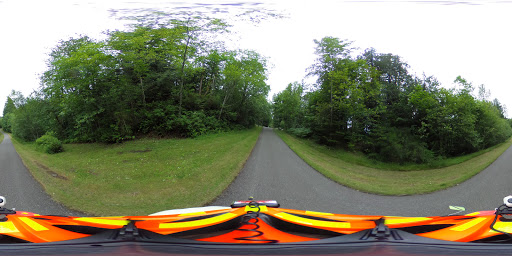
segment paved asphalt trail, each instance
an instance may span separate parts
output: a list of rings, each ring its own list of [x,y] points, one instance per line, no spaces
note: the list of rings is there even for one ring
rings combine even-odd
[[[340,185],[326,178],[307,164],[292,151],[270,128],[263,128],[257,143],[245,166],[236,179],[211,205],[228,205],[235,200],[245,200],[252,195],[256,200],[276,199],[283,208],[287,208],[348,214],[381,215],[414,216],[433,216],[450,214],[449,205],[464,206],[467,213],[483,210],[492,210],[502,204],[503,197],[512,193],[512,146],[485,170],[464,183],[448,189],[425,195],[405,196],[382,196],[364,193]]]
[[[66,215],[81,216],[84,214],[69,210],[52,200],[50,196],[44,191],[42,187],[31,175],[22,162],[14,147],[8,134],[4,134],[4,139],[0,144],[0,195],[6,197],[6,203],[5,207],[10,209],[14,208],[21,211],[27,211],[47,215]]]

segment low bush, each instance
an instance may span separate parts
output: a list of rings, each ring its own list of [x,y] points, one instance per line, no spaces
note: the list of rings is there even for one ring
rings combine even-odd
[[[225,125],[214,116],[208,114],[202,111],[183,111],[182,115],[171,116],[171,117],[167,122],[167,127],[169,131],[173,131],[178,132],[181,136],[194,138],[208,133],[214,131],[219,131],[225,129]]]
[[[408,129],[389,128],[378,141],[377,146],[380,149],[377,154],[369,154],[373,157],[380,161],[387,162],[393,162],[401,164],[412,163],[420,164],[421,163],[430,163],[436,158],[435,153],[428,149],[426,144],[412,134],[410,130]]]
[[[307,128],[291,128],[287,131],[295,136],[302,138],[310,138],[313,133],[311,129]]]
[[[46,153],[50,154],[54,154],[63,151],[62,143],[60,140],[53,136],[49,134],[45,134],[36,140],[36,144],[43,149]]]

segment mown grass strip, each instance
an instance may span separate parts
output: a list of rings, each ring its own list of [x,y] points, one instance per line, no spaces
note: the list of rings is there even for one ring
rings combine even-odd
[[[4,138],[4,135],[1,131],[0,133],[0,144],[2,142]]]
[[[370,167],[357,163],[363,160],[351,161],[342,160],[352,154],[342,150],[332,149],[317,144],[309,140],[300,139],[281,131],[276,131],[279,137],[300,157],[307,163],[315,169],[329,178],[341,184],[354,189],[374,194],[391,195],[408,195],[428,193],[454,186],[463,182],[477,174],[488,166],[493,162],[507,149],[512,145],[512,138],[507,141],[492,148],[476,154],[472,154],[473,157],[461,162],[457,160],[457,164],[441,168],[407,171],[400,171]],[[417,169],[413,166],[409,166],[410,169]],[[354,155],[358,159],[362,157]],[[368,163],[371,160],[364,160]],[[346,155],[341,158],[340,155]]]
[[[49,194],[67,207],[93,215],[145,215],[162,210],[205,205],[217,197],[233,181],[251,153],[262,127],[244,131],[237,131],[204,136],[193,139],[141,139],[113,145],[97,144],[65,144],[63,153],[49,155],[38,150],[34,143],[22,143],[13,139],[14,144],[24,163]]]

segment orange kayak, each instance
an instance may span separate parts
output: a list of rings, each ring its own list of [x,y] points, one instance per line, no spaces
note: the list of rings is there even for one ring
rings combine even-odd
[[[109,237],[113,239],[121,237],[130,240],[143,239],[185,241],[205,243],[246,244],[277,243],[304,243],[323,241],[344,236],[358,236],[359,240],[372,239],[403,239],[404,234],[432,239],[456,242],[469,242],[484,243],[509,241],[512,230],[512,221],[502,216],[497,216],[494,211],[476,212],[464,215],[446,216],[414,217],[349,215],[279,208],[268,201],[239,202],[235,207],[217,209],[201,208],[161,215],[145,216],[85,217],[39,215],[33,213],[18,211],[4,216],[0,221],[0,243],[42,243],[80,240],[98,236]]]

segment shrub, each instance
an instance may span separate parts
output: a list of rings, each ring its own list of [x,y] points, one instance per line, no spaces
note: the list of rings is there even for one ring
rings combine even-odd
[[[225,124],[210,113],[206,113],[203,111],[183,111],[182,115],[171,115],[168,120],[166,124],[167,131],[170,133],[176,133],[184,137],[195,137],[206,134],[213,131],[219,131],[225,129]]]
[[[372,155],[377,157],[378,160],[386,162],[394,162],[402,164],[409,163],[414,163],[419,164],[432,162],[435,158],[435,153],[428,149],[426,143],[422,142],[418,137],[412,134],[410,130],[406,129],[391,128],[378,140],[377,147],[380,149],[377,155],[373,154]]]
[[[7,113],[2,119],[2,127],[5,132],[11,133],[12,131],[12,120],[13,120],[15,116],[14,113]]]
[[[292,134],[297,137],[303,138],[307,138],[311,137],[312,133],[312,130],[308,128],[291,128],[287,130],[289,131],[288,132]]]
[[[61,141],[55,137],[49,134],[45,134],[36,140],[36,144],[42,148],[46,153],[51,154],[57,153],[63,151],[63,149]]]

